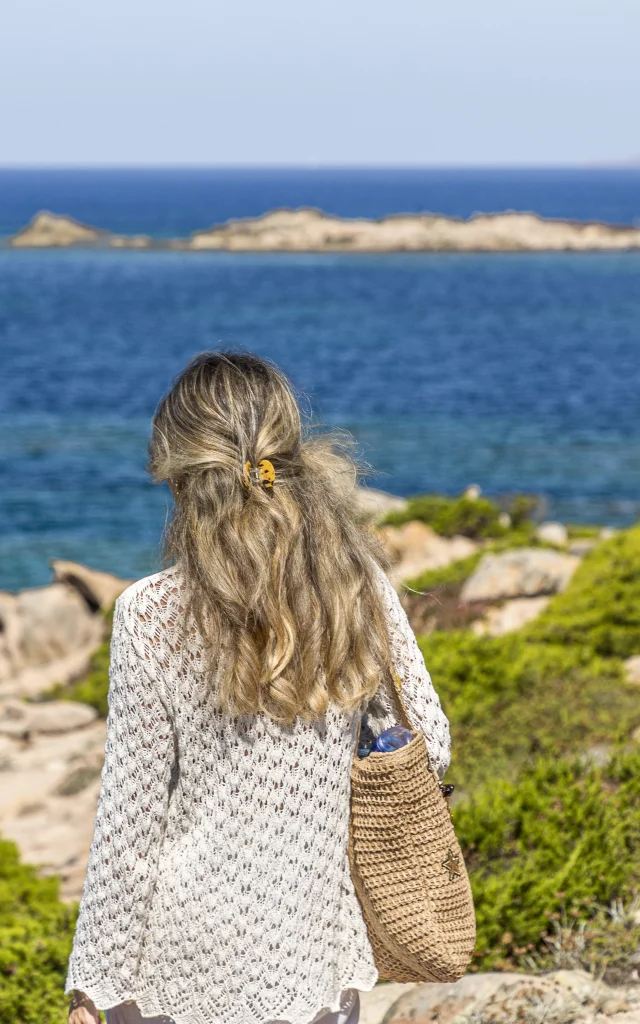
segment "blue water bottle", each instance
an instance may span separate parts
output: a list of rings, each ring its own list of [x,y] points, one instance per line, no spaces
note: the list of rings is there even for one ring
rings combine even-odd
[[[376,739],[371,750],[375,752],[392,752],[406,745],[412,741],[415,734],[409,729],[402,726],[393,726],[383,731]]]

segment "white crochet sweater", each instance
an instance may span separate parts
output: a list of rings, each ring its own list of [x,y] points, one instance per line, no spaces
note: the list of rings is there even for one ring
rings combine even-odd
[[[111,649],[108,732],[96,822],[65,990],[76,988],[88,994],[100,1010],[134,999],[144,1016],[167,1015],[179,1024],[261,1024],[275,1020],[306,1024],[323,1009],[338,1010],[343,989],[370,990],[378,979],[371,948],[350,877],[347,854],[350,784],[358,717],[331,708],[322,724],[282,727],[260,716],[228,717],[215,708],[212,689],[202,670],[202,649],[195,631],[186,636],[181,625],[181,574],[175,566],[130,585],[116,602]],[[380,571],[395,665],[403,681],[403,696],[413,725],[424,732],[433,764],[442,776],[450,760],[448,725],[404,611],[394,590]],[[394,724],[393,706],[388,693],[379,692],[368,711],[380,726]]]

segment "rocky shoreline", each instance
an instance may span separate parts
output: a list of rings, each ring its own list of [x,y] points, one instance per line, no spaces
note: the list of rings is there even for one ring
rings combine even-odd
[[[105,721],[90,704],[66,700],[65,688],[90,674],[93,656],[108,642],[110,610],[117,597],[132,581],[68,561],[51,560],[52,583],[14,593],[0,592],[0,769],[11,782],[0,799],[0,831],[19,845],[23,858],[60,877],[63,899],[79,897],[88,852],[105,736]],[[397,525],[381,525],[376,528],[392,563],[390,574],[416,631],[428,635],[453,616],[477,635],[499,636],[517,631],[544,612],[552,595],[564,591],[585,553],[600,541],[572,545],[562,524],[538,525],[531,542],[550,546],[524,546],[495,553],[482,541],[457,534],[443,537],[426,523],[413,520]],[[427,573],[469,563],[476,560],[463,584],[415,592],[403,582]],[[383,492],[362,488],[357,499],[364,515],[375,523],[390,513],[402,513],[408,502]]]
[[[362,1024],[640,1024],[640,898],[619,884],[615,901],[601,906],[590,898],[610,866],[606,849],[592,847],[608,797],[616,800],[612,829],[620,829],[634,857],[637,815],[625,806],[624,788],[608,773],[603,801],[593,803],[597,766],[609,761],[619,725],[624,724],[628,773],[637,763],[640,728],[633,717],[640,676],[640,646],[637,633],[637,574],[629,570],[640,563],[640,531],[574,527],[532,519],[518,522],[518,501],[502,512],[471,486],[457,500],[430,496],[407,500],[366,488],[357,494],[361,512],[376,530],[391,560],[391,575],[423,648],[427,642],[441,692],[446,692],[461,746],[472,744],[471,756],[482,756],[482,704],[497,686],[485,755],[491,763],[490,804],[479,802],[483,838],[488,808],[501,828],[501,785],[518,771],[517,759],[505,764],[496,733],[509,727],[545,740],[544,710],[560,715],[563,734],[572,724],[563,705],[572,703],[572,649],[577,649],[582,720],[572,752],[580,756],[587,788],[577,779],[579,799],[589,802],[583,826],[591,828],[588,851],[590,873],[573,884],[563,859],[543,862],[554,886],[563,886],[552,898],[528,862],[534,850],[520,849],[514,839],[523,820],[549,856],[546,832],[562,846],[561,830],[573,828],[563,814],[576,815],[574,782],[554,742],[552,792],[546,797],[544,769],[536,776],[534,816],[526,777],[521,794],[513,782],[506,798],[508,826],[493,857],[502,863],[485,887],[486,856],[473,839],[473,799],[455,802],[456,826],[462,830],[478,908],[480,945],[492,941],[492,959],[479,947],[486,971],[473,964],[470,973],[456,984],[384,984],[361,996]],[[80,896],[92,834],[104,749],[110,615],[115,599],[131,581],[75,563],[54,559],[51,584],[14,593],[0,592],[0,768],[5,784],[0,791],[0,833],[42,880],[59,879],[61,899],[72,903]],[[593,665],[608,708],[604,731],[595,719],[600,705],[589,698],[588,645],[610,637],[609,618],[601,619],[596,599],[609,603],[607,586],[617,601],[615,617],[617,653],[616,666],[601,658]],[[513,889],[508,859],[516,858],[518,871],[535,873],[538,896],[526,903],[529,915],[544,907],[545,930],[521,947],[510,933],[510,924],[523,925],[509,908],[525,898],[528,881]],[[557,673],[561,704],[540,704],[532,719],[526,712]],[[508,662],[525,652],[526,664],[514,694]],[[473,697],[473,729],[456,705],[465,686],[469,708]],[[491,938],[490,919],[495,899],[499,899],[499,939]],[[499,706],[515,699],[517,715],[505,719]],[[491,678],[491,657],[497,657],[497,682]],[[35,988],[49,984],[44,968]],[[447,663],[446,645],[449,639],[453,663]],[[541,662],[530,661],[537,644]],[[474,689],[465,677],[478,673]],[[467,774],[458,758],[459,778]]]
[[[188,238],[158,239],[143,235],[122,235],[81,223],[71,217],[43,211],[35,215],[29,224],[4,242],[4,246],[13,249],[73,248],[119,250],[181,251],[378,253],[405,252],[629,251],[640,249],[640,228],[605,223],[547,219],[533,213],[510,211],[492,214],[477,214],[466,220],[434,214],[397,214],[377,220],[339,218],[311,208],[273,210],[259,217],[234,220],[192,233]]]

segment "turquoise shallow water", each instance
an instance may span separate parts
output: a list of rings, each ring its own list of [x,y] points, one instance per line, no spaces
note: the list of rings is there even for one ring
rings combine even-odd
[[[189,356],[208,346],[247,347],[275,359],[288,371],[317,418],[352,429],[378,476],[374,485],[404,494],[429,490],[456,492],[473,480],[491,494],[525,489],[545,494],[550,517],[618,524],[633,521],[640,508],[640,254],[306,256],[155,253],[9,252],[0,252],[0,588],[19,588],[48,580],[47,558],[70,557],[126,575],[143,574],[157,568],[157,546],[168,504],[167,490],[151,486],[144,471],[149,420],[158,397]]]

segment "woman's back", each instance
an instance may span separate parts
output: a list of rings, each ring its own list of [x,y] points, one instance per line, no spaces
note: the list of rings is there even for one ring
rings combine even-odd
[[[449,759],[449,729],[404,612],[377,560],[384,560],[373,535],[355,517],[348,483],[355,469],[334,440],[305,435],[291,386],[276,368],[252,355],[202,354],[181,373],[154,415],[150,467],[156,481],[168,480],[176,500],[164,548],[174,566],[135,583],[117,599],[112,636],[107,744],[96,823],[67,981],[105,1010],[133,1000],[144,1016],[164,1015],[179,1024],[309,1024],[320,1010],[338,1010],[347,991],[372,988],[377,976],[372,949],[350,876],[348,854],[350,775],[360,714],[366,705],[380,728],[394,723],[393,672],[403,681],[403,701],[414,728],[424,731],[433,766],[443,774]]]
[[[103,1009],[134,998],[144,1017],[168,1012],[180,1024],[258,1024],[275,1019],[307,1024],[321,1008],[337,1009],[343,989],[369,990],[378,978],[367,934],[350,878],[347,854],[350,768],[355,746],[358,716],[330,707],[320,723],[283,726],[264,716],[228,716],[216,707],[215,690],[203,669],[202,643],[196,630],[183,628],[184,583],[177,566],[135,583],[117,601],[113,632],[109,729],[103,789],[66,988],[81,988]],[[443,775],[449,760],[449,729],[398,597],[380,572],[396,669],[403,680],[403,697],[414,725],[425,732],[433,765]],[[395,720],[391,696],[382,691],[368,707],[381,728]]]

